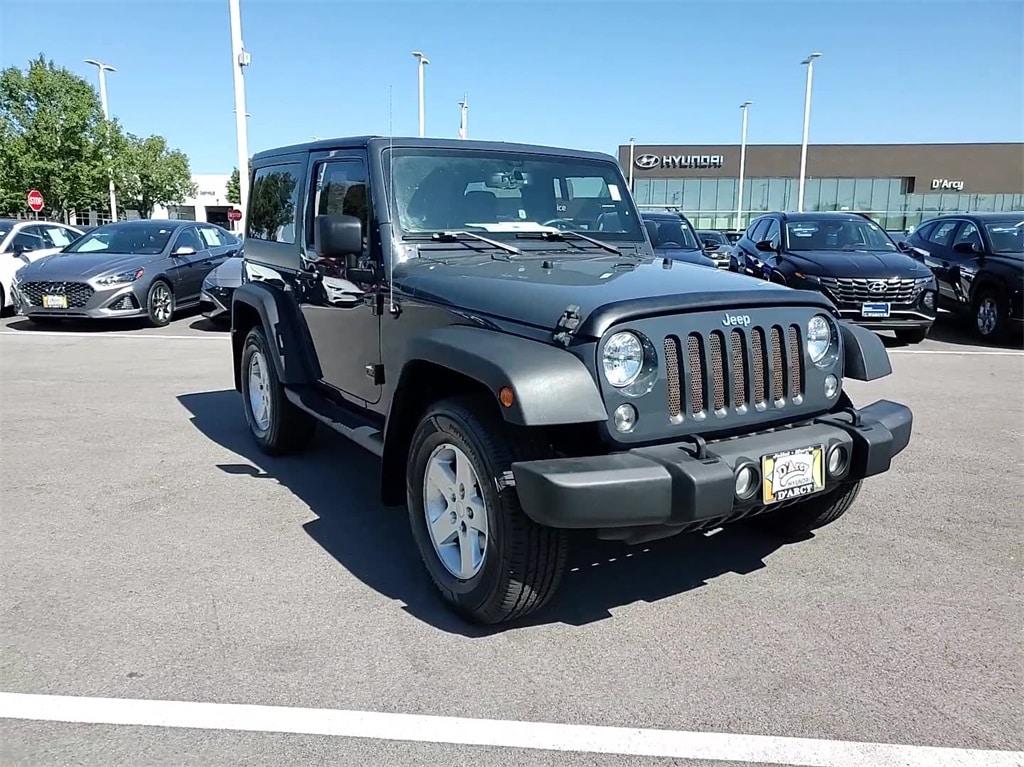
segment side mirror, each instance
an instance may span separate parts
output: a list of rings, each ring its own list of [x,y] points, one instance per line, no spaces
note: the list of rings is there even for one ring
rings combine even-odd
[[[22,243],[15,243],[12,248],[12,255],[19,256],[24,253],[30,252],[34,249]]]
[[[192,255],[196,253],[195,249],[190,246],[181,246],[176,249],[172,254],[174,256],[183,256]]]
[[[345,215],[316,215],[314,222],[314,242],[317,252],[321,258],[342,258],[348,256],[361,254],[363,250],[362,223],[357,217]]]
[[[954,252],[965,255],[973,255],[979,252],[975,244],[968,242],[958,242],[953,247]]]
[[[774,252],[777,250],[771,240],[763,240],[758,242],[757,242],[755,246],[758,251],[765,252]]]
[[[896,244],[897,249],[905,253],[911,251],[911,246],[904,240],[898,240]]]

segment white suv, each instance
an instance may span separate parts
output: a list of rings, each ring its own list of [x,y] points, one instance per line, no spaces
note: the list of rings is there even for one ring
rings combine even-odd
[[[11,286],[15,273],[26,264],[59,251],[84,234],[83,229],[55,222],[15,219],[0,219],[0,314],[13,305],[11,294]]]

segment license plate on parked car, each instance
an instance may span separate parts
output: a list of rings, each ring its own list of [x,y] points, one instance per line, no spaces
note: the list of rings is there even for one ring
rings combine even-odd
[[[42,304],[44,308],[64,309],[68,308],[67,297],[64,295],[44,295]]]
[[[766,455],[761,458],[761,466],[763,481],[763,503],[768,504],[814,494],[824,489],[823,446],[813,446],[789,451]]]
[[[886,318],[890,316],[890,303],[864,303],[862,306],[862,316],[866,318]]]

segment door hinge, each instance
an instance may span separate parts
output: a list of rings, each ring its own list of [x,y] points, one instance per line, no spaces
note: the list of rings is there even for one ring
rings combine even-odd
[[[372,293],[367,293],[363,295],[363,299],[364,303],[370,305],[374,316],[381,316],[384,312],[385,298],[383,294],[379,292]]]
[[[365,372],[367,376],[371,378],[376,385],[383,385],[385,381],[383,364],[372,364],[365,366]]]

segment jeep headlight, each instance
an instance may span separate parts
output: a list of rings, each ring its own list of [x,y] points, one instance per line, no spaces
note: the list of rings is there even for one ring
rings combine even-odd
[[[107,286],[130,283],[135,281],[143,275],[144,269],[140,268],[122,272],[117,274],[102,277],[96,280],[98,285]]]
[[[640,397],[650,392],[657,378],[658,364],[657,352],[648,338],[640,333],[632,331],[621,331],[612,335],[604,346],[602,354],[602,363],[603,373],[607,382],[628,397]]]
[[[811,360],[817,367],[824,369],[834,363],[838,355],[838,333],[834,323],[824,316],[819,314],[812,317],[807,323],[807,338],[806,342],[807,352]]]

